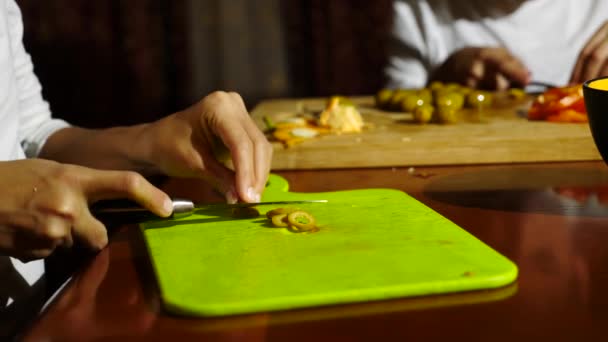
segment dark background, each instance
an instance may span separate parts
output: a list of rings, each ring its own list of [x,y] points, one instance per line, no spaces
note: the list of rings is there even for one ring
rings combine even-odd
[[[150,121],[184,108],[214,89],[240,92],[250,109],[262,99],[280,97],[307,97],[311,96],[373,94],[384,82],[382,69],[386,58],[386,45],[391,16],[391,1],[335,0],[237,0],[226,2],[219,0],[55,0],[51,1],[17,0],[22,10],[25,26],[25,44],[33,59],[36,72],[42,84],[45,98],[50,102],[54,115],[86,127],[101,127]]]

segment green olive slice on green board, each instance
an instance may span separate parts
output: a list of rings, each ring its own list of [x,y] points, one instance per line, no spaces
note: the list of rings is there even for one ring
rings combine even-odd
[[[274,227],[287,227],[288,225],[287,221],[286,223],[287,214],[283,213],[284,214],[278,214],[271,217],[271,221]]]
[[[280,207],[282,208],[277,208],[269,211],[266,213],[266,217],[270,219],[272,219],[273,216],[283,214],[288,214],[295,211],[300,210],[296,208],[286,207]]]
[[[300,211],[295,211],[287,215],[288,224],[292,228],[299,231],[306,231],[313,230],[316,226],[314,217],[308,213],[304,211],[298,210]]]

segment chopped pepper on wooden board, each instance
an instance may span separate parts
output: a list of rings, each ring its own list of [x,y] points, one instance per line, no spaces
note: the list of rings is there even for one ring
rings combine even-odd
[[[332,96],[329,100],[325,108],[320,114],[318,122],[320,126],[330,129],[333,133],[354,133],[361,132],[364,125],[364,123],[360,113],[351,101],[346,98],[339,96]]]
[[[283,143],[285,147],[289,148],[310,139],[327,134],[357,133],[361,132],[365,124],[361,115],[356,106],[347,98],[340,96],[333,96],[329,98],[324,110],[319,113],[317,117],[313,115],[306,115],[302,113],[293,113],[293,116],[277,121],[265,115],[263,119],[270,133],[274,139]]]
[[[573,86],[552,88],[537,96],[528,112],[528,120],[544,120],[554,122],[580,123],[584,122],[588,122],[588,119],[583,98],[582,85],[577,85]]]

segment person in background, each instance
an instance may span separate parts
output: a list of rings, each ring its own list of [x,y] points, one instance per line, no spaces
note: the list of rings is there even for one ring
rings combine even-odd
[[[445,0],[395,0],[393,4],[394,18],[388,64],[385,70],[389,88],[421,88],[433,81],[454,82],[474,88],[502,90],[512,87],[526,87],[531,81],[561,86],[580,83],[596,77],[608,75],[608,1],[594,0],[504,0],[498,1],[476,0],[455,1]]]
[[[95,130],[71,126],[66,122],[52,118],[49,106],[42,96],[39,82],[33,71],[32,62],[22,43],[23,25],[20,10],[14,0],[0,0],[0,282],[3,288],[27,296],[27,289],[15,287],[33,286],[44,272],[44,264],[33,259],[45,258],[58,248],[69,248],[77,244],[95,250],[101,250],[108,242],[106,228],[90,212],[89,205],[99,200],[124,198],[134,200],[163,218],[172,214],[172,204],[168,195],[147,181],[142,175],[165,174],[171,176],[200,178],[207,181],[225,196],[228,202],[244,201],[251,202],[259,201],[269,173],[272,147],[250,117],[240,95],[228,92],[214,92],[188,108],[155,122],[132,126]],[[214,158],[215,144],[222,144],[230,151],[234,170],[228,168]],[[0,294],[0,311],[19,300],[11,294]]]

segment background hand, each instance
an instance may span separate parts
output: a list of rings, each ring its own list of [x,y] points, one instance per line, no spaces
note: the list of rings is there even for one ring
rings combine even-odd
[[[206,180],[225,196],[229,202],[235,202],[239,199],[250,202],[259,201],[269,173],[272,154],[272,147],[250,117],[240,96],[236,93],[214,92],[189,108],[151,124],[145,129],[143,140],[151,142],[147,154],[154,165],[158,166],[162,172],[172,176],[201,178]],[[234,171],[225,166],[217,157],[217,151],[222,148],[227,148],[230,153]]]
[[[467,47],[453,53],[433,74],[430,81],[454,82],[462,84],[472,88],[479,88],[493,90],[504,90],[514,86],[525,86],[530,80],[530,73],[525,65],[517,58],[504,48],[492,47]]]
[[[579,84],[591,79],[603,76],[608,76],[608,22],[605,22],[596,32],[581,51],[576,62],[570,81],[571,84]]]
[[[167,216],[171,214],[171,202],[168,196],[135,172],[113,171],[101,171],[79,166],[58,163],[41,159],[30,159],[16,161],[0,162],[0,187],[3,197],[0,203],[0,253],[16,257],[25,261],[48,256],[58,246],[71,246],[75,238],[93,249],[102,249],[107,243],[107,233],[104,225],[92,216],[89,210],[89,204],[102,199],[127,198],[136,201],[159,216]]]

